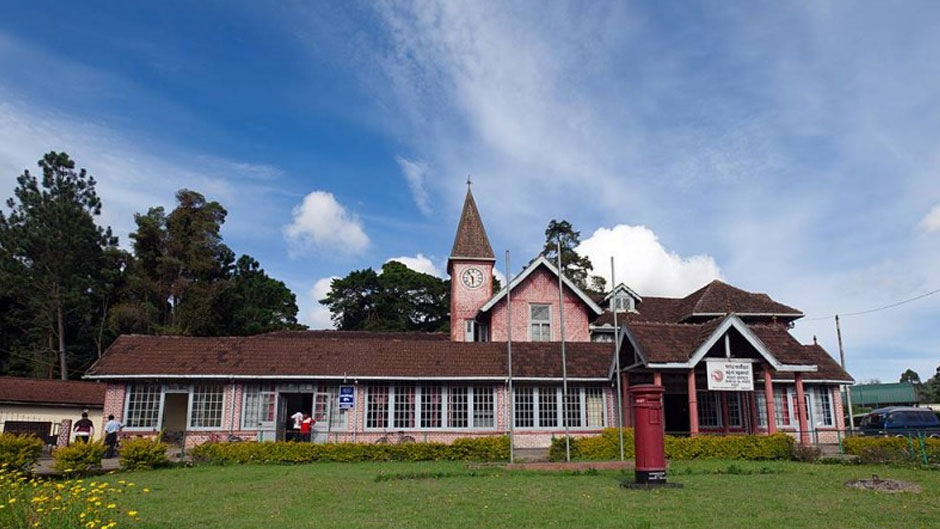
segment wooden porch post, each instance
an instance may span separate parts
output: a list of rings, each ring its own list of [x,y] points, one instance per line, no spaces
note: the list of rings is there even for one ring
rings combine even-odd
[[[688,375],[688,400],[690,432],[692,436],[699,434],[699,425],[698,414],[697,395],[695,373],[694,368],[689,370]]]
[[[657,370],[653,372],[653,384],[657,385],[662,386],[662,377],[661,372]]]
[[[623,427],[632,427],[632,406],[629,395],[629,374],[625,372],[621,374],[622,379],[622,383],[621,387],[622,391],[623,419]]]
[[[723,433],[728,434],[730,430],[729,419],[728,407],[727,402],[727,391],[721,391],[720,394],[721,409],[723,428]]]
[[[764,388],[765,394],[765,403],[767,419],[767,430],[768,434],[774,434],[777,432],[775,416],[775,406],[771,372],[769,365],[765,363],[763,366]]]
[[[745,394],[749,408],[749,423],[748,425],[749,433],[757,433],[758,429],[758,422],[756,402],[756,392],[745,393]]]
[[[803,382],[803,378],[802,373],[795,373],[796,395],[798,402],[797,407],[800,435],[800,444],[810,444],[810,437],[808,427],[806,404]]]

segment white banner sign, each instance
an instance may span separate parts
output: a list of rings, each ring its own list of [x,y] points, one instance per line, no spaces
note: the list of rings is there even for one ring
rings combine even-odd
[[[706,360],[708,384],[708,390],[729,391],[753,391],[753,375],[752,364],[748,362],[737,362],[729,360],[710,360]]]

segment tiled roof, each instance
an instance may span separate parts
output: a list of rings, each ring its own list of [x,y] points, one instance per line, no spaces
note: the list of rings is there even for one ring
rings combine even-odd
[[[468,189],[450,256],[450,258],[469,258],[495,260],[494,254],[489,241],[481,218],[471,191]]]
[[[131,375],[164,375],[197,377],[202,375],[283,377],[290,376],[365,377],[441,377],[458,378],[503,377],[508,374],[505,342],[472,343],[410,338],[406,335],[392,340],[387,335],[375,340],[366,337],[346,338],[340,333],[334,337],[324,332],[305,336],[272,334],[247,337],[194,337],[126,335],[119,337],[87,373],[88,377]],[[561,377],[560,343],[513,342],[514,376]],[[566,343],[569,377],[606,378],[612,356],[612,344]]]
[[[102,407],[104,403],[106,387],[101,383],[82,381],[65,381],[53,379],[44,379],[9,377],[0,377],[0,401],[7,402],[17,402],[52,405],[57,404],[75,406]]]
[[[636,341],[648,364],[687,362],[695,352],[715,331],[725,319],[714,319],[707,322],[698,324],[677,324],[642,322],[629,322],[625,325]],[[852,381],[851,376],[843,370],[820,345],[801,345],[789,332],[787,328],[781,325],[764,325],[750,324],[746,327],[764,344],[769,352],[782,364],[793,365],[816,365],[819,370],[805,374],[807,379]],[[774,378],[792,378],[792,373],[779,372],[774,374]]]

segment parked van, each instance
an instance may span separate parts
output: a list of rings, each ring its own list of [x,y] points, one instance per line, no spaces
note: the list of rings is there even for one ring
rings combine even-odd
[[[931,410],[927,408],[905,407],[887,407],[874,410],[863,417],[859,425],[864,435],[905,435],[922,433],[930,437],[940,437],[940,418]]]

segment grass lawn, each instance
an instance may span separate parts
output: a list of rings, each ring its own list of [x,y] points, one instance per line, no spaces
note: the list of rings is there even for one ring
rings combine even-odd
[[[578,475],[485,469],[470,477],[466,465],[457,463],[321,463],[293,466],[209,466],[116,474],[107,479],[134,481],[137,490],[122,499],[122,507],[139,510],[139,528],[337,528],[546,527],[636,528],[721,527],[831,528],[940,527],[940,472],[869,466],[839,466],[776,462],[676,462],[671,467],[672,481],[684,483],[685,488],[655,491],[625,490],[619,487],[621,471],[603,471]],[[870,478],[872,474],[915,482],[923,487],[923,493],[884,494],[843,488],[843,481],[856,478]],[[376,475],[443,471],[462,475],[436,479],[376,480]]]

